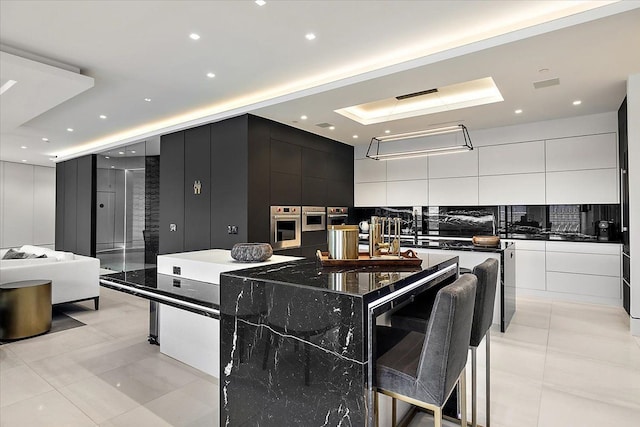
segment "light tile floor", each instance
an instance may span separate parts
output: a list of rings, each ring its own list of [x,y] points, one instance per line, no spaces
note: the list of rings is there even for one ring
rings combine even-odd
[[[218,380],[159,353],[159,347],[147,344],[148,301],[102,288],[101,309],[93,312],[92,302],[71,305],[68,314],[83,322],[86,326],[33,338],[0,346],[0,427],[114,426],[218,426]],[[519,298],[517,312],[507,333],[491,332],[492,427],[546,427],[630,425],[640,419],[640,339],[630,336],[627,315],[619,308]],[[484,425],[484,344],[478,350],[479,374],[479,422]],[[419,414],[410,426],[430,426],[434,423],[427,414]]]

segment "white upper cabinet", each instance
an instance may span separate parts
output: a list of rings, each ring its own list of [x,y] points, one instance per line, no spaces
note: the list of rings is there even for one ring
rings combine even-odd
[[[363,159],[356,159],[354,162],[354,179],[356,183],[363,182],[379,182],[387,180],[386,169],[386,162],[367,158]]]
[[[479,205],[509,205],[532,204],[545,204],[545,173],[529,173],[527,174],[499,175],[485,176],[479,176]]]
[[[414,158],[392,160],[379,163],[386,163],[386,172],[388,181],[413,180],[423,180],[427,179],[427,157],[420,157]]]
[[[545,150],[544,141],[534,141],[525,143],[509,144],[482,147],[478,148],[479,164],[479,175],[494,175],[513,174],[545,172]]]
[[[372,183],[356,183],[354,186],[354,207],[373,207],[388,206],[387,201],[387,182],[374,182]]]
[[[601,134],[549,140],[545,141],[546,159],[546,172],[593,169],[617,168],[617,141],[615,133]]]
[[[472,206],[478,204],[478,176],[474,177],[432,179],[428,180],[429,189],[428,190],[428,197],[429,205],[436,206]]]
[[[429,179],[434,178],[476,177],[478,176],[478,149],[465,152],[430,156],[428,158],[428,175]]]
[[[421,180],[391,181],[387,182],[387,206],[417,206],[428,205],[428,181],[425,179]]]
[[[557,172],[548,172],[546,175],[546,204],[612,204],[619,203],[618,180],[618,173],[617,169],[596,169],[594,170],[588,170]]]

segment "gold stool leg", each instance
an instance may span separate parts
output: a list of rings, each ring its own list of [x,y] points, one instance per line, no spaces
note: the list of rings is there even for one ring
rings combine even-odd
[[[397,423],[397,414],[396,410],[397,406],[396,407],[397,402],[395,398],[392,398],[392,427],[396,427]]]
[[[434,421],[434,427],[442,427],[442,409],[438,407],[434,407],[433,409]]]

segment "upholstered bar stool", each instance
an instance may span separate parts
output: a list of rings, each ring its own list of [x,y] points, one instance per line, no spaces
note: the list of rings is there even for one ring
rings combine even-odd
[[[473,314],[477,280],[474,275],[463,275],[454,282],[438,291],[425,329],[421,332],[412,331],[382,326],[377,327],[377,350],[380,355],[376,362],[376,387],[378,392],[388,395],[392,398],[392,426],[396,426],[396,398],[433,411],[435,427],[442,427],[442,408],[458,382],[461,390],[462,426],[466,425],[466,365]]]
[[[478,285],[475,300],[475,306],[469,347],[471,348],[472,412],[472,426],[477,427],[477,357],[476,352],[477,348],[485,336],[486,356],[486,427],[490,427],[490,327],[492,323],[499,266],[498,260],[489,258],[482,263],[474,267],[473,274],[478,278]],[[394,313],[391,317],[391,326],[413,331],[424,330],[429,320],[431,303],[428,294],[425,299],[419,299]]]

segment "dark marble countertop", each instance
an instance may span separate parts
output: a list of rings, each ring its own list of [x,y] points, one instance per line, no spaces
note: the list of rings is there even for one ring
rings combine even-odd
[[[158,296],[157,301],[169,303],[164,297],[175,300],[170,304],[184,309],[183,305],[187,305],[192,308],[202,307],[206,309],[219,310],[220,300],[220,286],[215,284],[166,275],[157,273],[157,268],[146,269],[102,275],[99,280],[103,286],[127,292],[136,295],[136,291],[140,291],[140,296],[150,296],[152,300],[156,300],[153,296]],[[125,289],[117,285],[124,285],[132,289]]]
[[[318,288],[327,291],[358,296],[377,296],[383,288],[392,289],[425,277],[434,272],[458,262],[457,256],[453,256],[442,254],[417,254],[423,260],[421,266],[377,267],[364,265],[356,267],[330,267],[322,266],[317,260],[309,258],[280,264],[273,266],[257,267],[249,269],[224,272],[221,276],[221,281],[224,286],[224,276],[229,276],[245,279],[250,279],[306,287]]]

